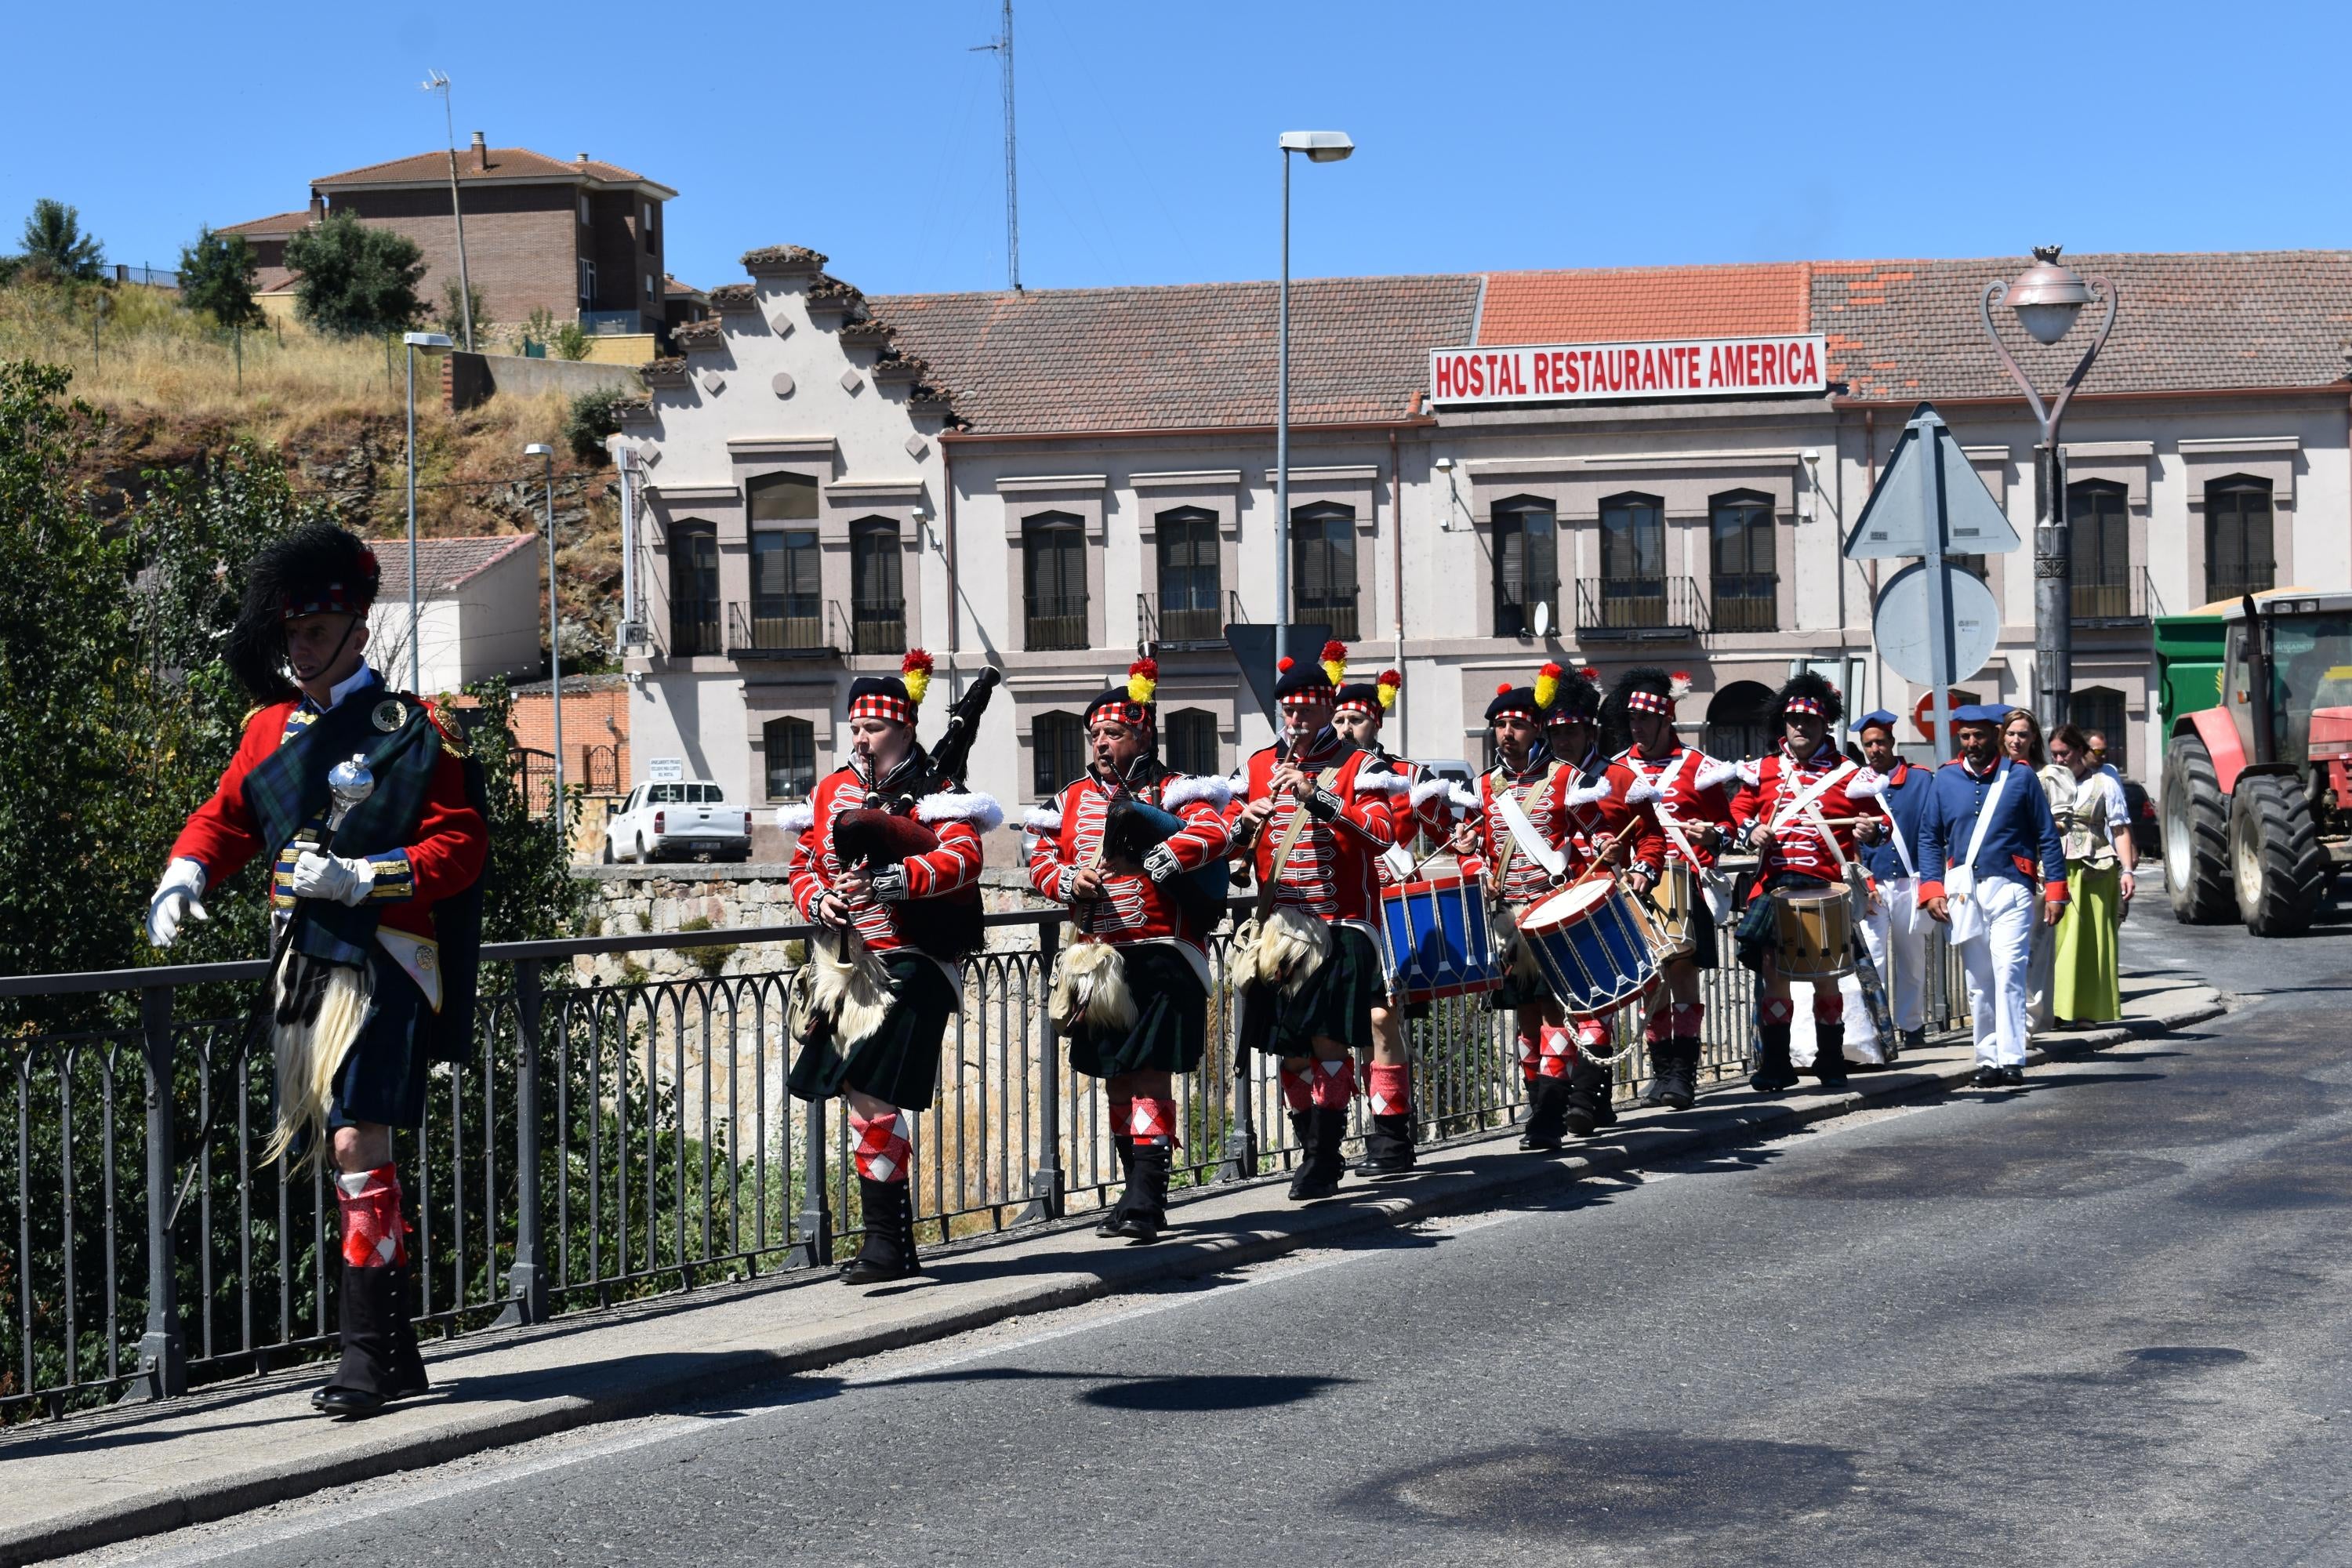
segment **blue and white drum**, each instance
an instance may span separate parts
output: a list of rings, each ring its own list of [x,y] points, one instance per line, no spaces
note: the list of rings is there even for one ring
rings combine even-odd
[[[1392,960],[1391,992],[1405,1005],[1492,991],[1502,983],[1493,959],[1482,889],[1458,876],[1439,876],[1385,888],[1382,893],[1383,925]]]
[[[1598,878],[1566,888],[1528,910],[1519,922],[1520,934],[1549,987],[1572,1016],[1600,1016],[1648,994],[1660,982],[1660,943],[1635,901],[1610,879]]]

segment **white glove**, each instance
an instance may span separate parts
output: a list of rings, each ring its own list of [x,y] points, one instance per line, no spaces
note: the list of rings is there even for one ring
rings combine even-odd
[[[375,872],[374,864],[368,860],[337,857],[306,849],[297,859],[291,875],[291,889],[294,897],[329,900],[353,907],[365,900],[373,889]]]
[[[184,916],[192,915],[199,921],[208,921],[210,916],[200,900],[205,886],[205,869],[194,858],[180,858],[171,861],[152,899],[147,925],[151,944],[157,949],[168,948],[174,942]]]

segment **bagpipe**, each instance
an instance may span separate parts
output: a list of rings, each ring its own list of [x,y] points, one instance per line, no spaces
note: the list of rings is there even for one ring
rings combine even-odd
[[[1143,875],[1143,858],[1149,851],[1186,828],[1184,818],[1162,806],[1124,789],[1113,798],[1107,811],[1102,840],[1104,863],[1108,868],[1125,875]],[[1230,863],[1222,857],[1191,871],[1181,873],[1165,883],[1165,889],[1189,921],[1203,931],[1216,925],[1234,888]]]

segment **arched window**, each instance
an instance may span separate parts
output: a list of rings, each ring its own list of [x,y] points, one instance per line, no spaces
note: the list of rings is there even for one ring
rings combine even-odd
[[[1162,755],[1169,766],[1180,773],[1198,776],[1215,776],[1223,773],[1216,718],[1213,712],[1196,709],[1182,709],[1161,716]]]
[[[1558,556],[1555,510],[1549,501],[1532,498],[1520,498],[1496,504],[1493,510],[1493,545],[1495,636],[1526,637],[1537,635],[1538,610],[1545,610],[1546,629],[1557,628]]]
[[[1777,629],[1777,571],[1774,516],[1769,499],[1755,491],[1737,491],[1713,497],[1710,509],[1710,622],[1717,632],[1766,632]]]
[[[1083,723],[1079,715],[1061,710],[1037,714],[1033,723],[1033,796],[1038,799],[1046,799],[1080,776],[1086,769],[1087,748]]]
[[[767,798],[772,801],[804,801],[812,795],[816,781],[814,726],[805,720],[781,718],[765,722],[762,729]]]
[[[903,652],[906,645],[905,608],[901,578],[902,537],[896,521],[879,517],[860,520],[850,526],[854,651],[861,655]]]
[[[1717,693],[1707,706],[1702,750],[1721,760],[1740,760],[1762,755],[1770,749],[1774,739],[1769,733],[1769,716],[1773,689],[1755,681],[1734,681]]]
[[[1200,508],[1183,508],[1160,512],[1155,519],[1158,576],[1157,639],[1173,642],[1213,641],[1223,636],[1218,530],[1214,514]]]
[[[2070,710],[2073,721],[2089,737],[2094,731],[2104,738],[2106,748],[2105,761],[2119,772],[2128,773],[2128,730],[2124,695],[2119,691],[2103,687],[2077,689],[2071,697]]]
[[[669,531],[671,584],[671,657],[714,655],[719,652],[719,565],[715,527],[707,521],[680,521]]]
[[[1024,523],[1025,603],[1025,647],[1031,650],[1083,648],[1088,646],[1086,546],[1082,520],[1067,513],[1047,512],[1028,517]]]
[[[2067,509],[2070,538],[2072,616],[2077,619],[2112,619],[2131,616],[2127,501],[2125,486],[2108,481],[2085,481],[2067,487]]]
[[[1353,507],[1334,503],[1322,503],[1294,509],[1291,527],[1293,619],[1299,624],[1327,624],[1333,637],[1351,641],[1359,636],[1355,547],[1356,521]]]
[[[2208,483],[2206,493],[2207,599],[2218,601],[2266,591],[2275,585],[2272,488],[2267,481],[2242,475]]]
[[[1601,501],[1601,626],[1612,628],[1636,628],[1666,626],[1665,548],[1662,499],[1650,495],[1624,494]]]

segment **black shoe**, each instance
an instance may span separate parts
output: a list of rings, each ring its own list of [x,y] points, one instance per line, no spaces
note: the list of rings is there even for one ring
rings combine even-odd
[[[391,1401],[427,1391],[429,1384],[406,1304],[406,1267],[354,1267],[347,1262],[342,1265],[338,1307],[341,1355],[335,1372],[311,1399],[314,1409],[344,1419],[377,1415]]]
[[[1165,1142],[1138,1145],[1133,1152],[1128,1185],[1108,1223],[1097,1233],[1146,1243],[1156,1241],[1166,1227],[1166,1195],[1172,1158],[1172,1147]]]
[[[1990,1065],[1983,1065],[1977,1068],[1972,1080],[1973,1088],[1987,1089],[2004,1087],[2005,1079],[2004,1069]]]
[[[1417,1158],[1412,1138],[1412,1120],[1407,1112],[1372,1115],[1366,1139],[1364,1156],[1353,1168],[1356,1174],[1369,1179],[1409,1174],[1415,1168]]]
[[[1816,1046],[1815,1073],[1823,1089],[1842,1090],[1849,1087],[1848,1067],[1842,1050],[1845,1031],[1843,1022],[1827,1023],[1817,1020],[1814,1025]]]
[[[2025,1080],[2024,1070],[2021,1066],[2012,1065],[2000,1069],[2000,1082],[2003,1087],[2017,1088],[2024,1088]]]
[[[1114,1134],[1114,1142],[1124,1183],[1131,1187],[1133,1181],[1133,1140],[1129,1134]],[[1115,1204],[1096,1228],[1097,1237],[1108,1238],[1125,1234],[1120,1226],[1118,1205]]]
[[[1759,1025],[1759,1064],[1750,1079],[1751,1089],[1760,1093],[1780,1093],[1793,1088],[1801,1081],[1790,1053],[1790,1025]]]
[[[914,1242],[911,1195],[905,1182],[877,1182],[859,1177],[865,1234],[858,1254],[841,1267],[840,1279],[845,1285],[856,1286],[886,1283],[920,1273]]]
[[[1552,1151],[1561,1147],[1567,1113],[1567,1081],[1561,1078],[1539,1077],[1532,1082],[1529,1091],[1529,1112],[1518,1145],[1524,1151]]]
[[[339,1386],[329,1386],[317,1391],[312,1401],[314,1407],[331,1417],[348,1420],[369,1418],[381,1413],[389,1402],[383,1395],[368,1391]]]
[[[1296,1173],[1288,1193],[1291,1201],[1305,1202],[1329,1196],[1338,1191],[1346,1168],[1339,1149],[1347,1130],[1347,1108],[1316,1106],[1308,1115],[1307,1153]]]

